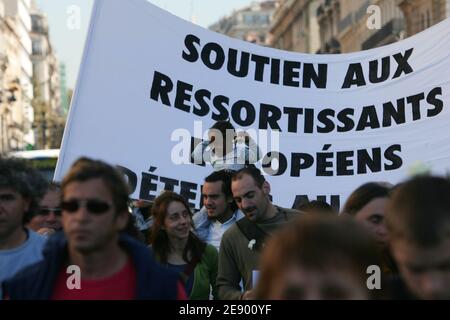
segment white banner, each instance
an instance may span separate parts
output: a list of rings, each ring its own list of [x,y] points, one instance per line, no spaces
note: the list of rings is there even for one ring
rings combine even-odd
[[[82,64],[67,124],[55,178],[60,181],[77,157],[86,156],[103,160],[121,167],[126,173],[133,190],[132,197],[152,200],[164,189],[171,189],[184,195],[197,209],[200,204],[200,190],[203,179],[213,170],[209,164],[202,166],[190,163],[191,137],[198,143],[217,120],[229,119],[235,127],[253,134],[265,158],[276,155],[279,159],[271,162],[272,170],[264,169],[273,175],[265,177],[271,184],[274,203],[287,207],[302,199],[323,199],[335,206],[342,205],[349,193],[364,182],[383,181],[396,183],[406,178],[416,166],[430,168],[435,173],[445,174],[450,166],[450,25],[449,19],[403,41],[379,48],[350,54],[328,55],[303,54],[276,50],[233,39],[199,27],[176,17],[143,0],[97,0],[94,7]]]

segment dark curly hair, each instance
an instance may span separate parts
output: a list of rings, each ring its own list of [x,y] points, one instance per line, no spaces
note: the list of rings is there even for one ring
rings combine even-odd
[[[219,171],[215,171],[205,178],[205,183],[212,183],[220,181],[222,182],[222,191],[225,195],[226,198],[233,198],[232,192],[231,189],[231,180],[232,172],[231,172],[227,170],[221,170]],[[239,208],[233,200],[230,206],[232,211],[235,211]]]
[[[25,160],[16,158],[8,158],[0,157],[0,188],[10,188],[19,193],[24,198],[29,199],[30,203],[28,211],[24,213],[23,223],[27,224],[38,208],[40,199],[43,197],[48,187],[48,183],[44,177],[36,170],[31,167]]]

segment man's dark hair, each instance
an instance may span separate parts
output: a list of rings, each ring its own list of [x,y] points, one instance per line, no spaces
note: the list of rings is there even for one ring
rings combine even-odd
[[[232,172],[228,170],[221,170],[219,171],[215,171],[205,178],[205,182],[211,183],[215,182],[222,181],[222,191],[225,195],[226,198],[230,198],[232,199],[233,197],[231,189],[231,180]],[[234,200],[231,204],[231,210],[234,212],[238,208]]]
[[[226,132],[227,134],[227,130],[231,130],[235,133],[234,134],[236,133],[235,130],[234,126],[232,125],[230,121],[218,121],[209,129],[214,129],[219,131],[222,135],[223,139],[224,139],[227,137]]]
[[[352,192],[345,204],[342,210],[343,213],[351,215],[354,215],[364,207],[372,200],[378,198],[385,198],[389,197],[391,189],[388,185],[382,183],[374,182],[370,182],[362,185]]]
[[[218,143],[221,139],[222,145],[222,147],[227,153],[226,149],[230,142],[231,143],[236,137],[236,131],[233,125],[228,121],[217,121],[210,129],[210,130],[215,131],[219,131],[222,138],[214,143]],[[229,136],[231,132],[232,136],[230,138]],[[215,138],[214,138],[211,142],[215,140]]]
[[[0,157],[0,188],[9,188],[17,192],[24,198],[29,199],[30,202],[29,209],[24,216],[23,223],[28,223],[35,212],[37,212],[39,202],[48,187],[48,183],[40,173],[27,164],[26,160],[15,158],[6,158]]]
[[[266,180],[265,179],[260,170],[253,165],[248,165],[237,171],[232,174],[232,181],[240,180],[245,174],[250,175],[254,180],[256,184],[261,189],[263,185]]]
[[[450,238],[450,180],[447,178],[432,176],[418,176],[395,187],[392,193],[390,201],[387,206],[386,223],[392,240],[402,238],[414,244],[427,247],[438,245],[445,237]]]
[[[73,164],[69,171],[63,179],[61,185],[63,196],[67,186],[73,182],[85,182],[92,179],[101,178],[105,185],[110,190],[117,214],[118,212],[128,211],[128,200],[129,188],[122,175],[116,168],[100,160],[95,160],[84,157],[82,157]]]

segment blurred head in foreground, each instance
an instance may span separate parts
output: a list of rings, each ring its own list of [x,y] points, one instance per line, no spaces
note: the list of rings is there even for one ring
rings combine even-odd
[[[421,176],[412,179],[398,186],[393,193],[387,209],[386,221],[391,237],[391,249],[401,274],[411,292],[419,298],[426,299],[450,299],[450,181],[446,178],[427,176]]]
[[[367,270],[369,266],[379,265],[379,257],[373,237],[369,234],[359,225],[350,219],[340,219],[336,217],[306,215],[301,217],[294,223],[279,231],[269,242],[263,253],[261,265],[261,271],[256,289],[257,298],[274,300],[285,299],[304,299],[311,300],[334,299],[371,299],[367,284]]]

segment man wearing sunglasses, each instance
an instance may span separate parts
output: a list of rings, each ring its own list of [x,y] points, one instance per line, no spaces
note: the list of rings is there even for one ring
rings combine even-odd
[[[46,184],[42,177],[39,176],[37,172],[28,167],[22,160],[3,158],[0,157],[0,300],[2,297],[1,285],[3,281],[13,276],[22,269],[42,259],[42,251],[46,241],[45,238],[30,230],[24,227],[24,223],[29,219],[29,215],[37,210],[38,202],[38,198],[42,192],[39,185],[45,186]]]
[[[61,188],[59,184],[52,182],[49,186],[45,194],[39,203],[39,207],[36,213],[32,218],[28,224],[29,228],[44,236],[48,236],[62,229],[61,218],[62,211],[61,208]]]
[[[122,176],[117,170],[103,162],[82,157],[74,163],[62,182],[62,223],[64,233],[58,233],[49,238],[45,251],[45,256],[42,262],[28,268],[4,284],[5,291],[10,299],[77,299],[121,300],[130,299],[170,299],[185,298],[184,289],[177,275],[161,267],[153,260],[149,248],[121,232],[127,224],[129,214],[127,205],[128,197],[128,188]],[[72,275],[75,269],[80,270],[80,278],[77,287]]]

